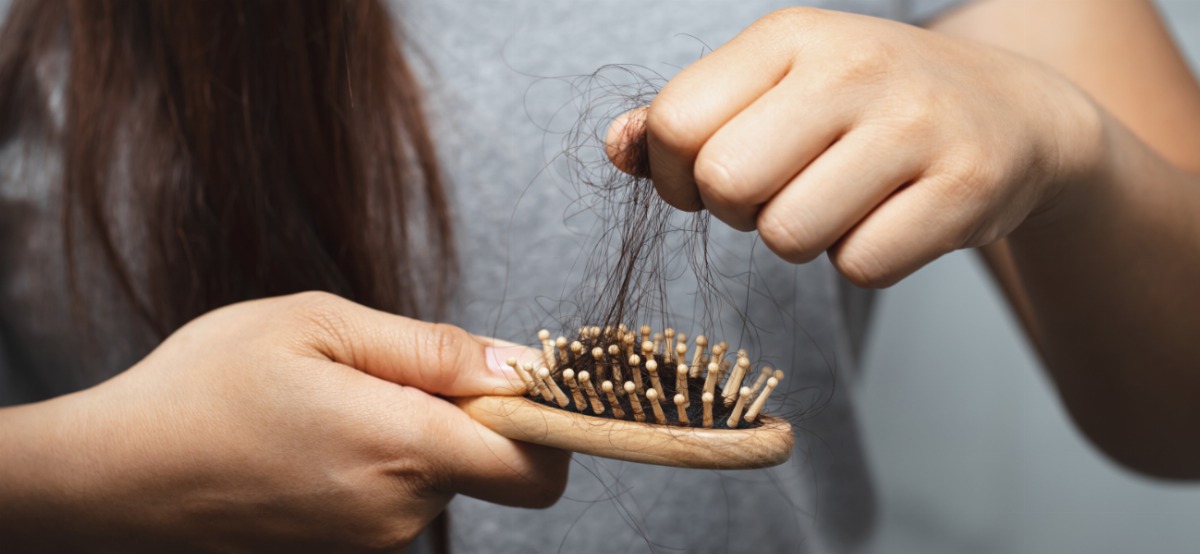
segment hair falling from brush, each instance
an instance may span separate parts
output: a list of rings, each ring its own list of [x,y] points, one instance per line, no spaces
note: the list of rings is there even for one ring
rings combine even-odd
[[[507,437],[595,455],[671,466],[733,469],[774,466],[789,458],[794,438],[788,419],[766,415],[785,372],[754,361],[748,349],[738,349],[725,340],[708,340],[712,333],[724,334],[717,323],[736,313],[743,326],[733,338],[741,342],[757,331],[709,260],[709,212],[686,213],[672,208],[658,195],[650,178],[648,149],[645,134],[627,136],[621,152],[607,152],[604,138],[610,121],[619,114],[648,105],[659,84],[629,67],[607,67],[573,86],[582,117],[564,138],[562,160],[578,194],[573,207],[598,222],[585,236],[577,263],[582,266],[582,282],[568,284],[567,297],[548,309],[556,326],[536,333],[540,360],[508,360],[526,386],[525,398],[483,397],[459,402],[474,418]],[[684,298],[667,295],[677,280],[694,284],[694,290]],[[621,172],[611,160],[618,159],[632,173]],[[695,334],[680,332],[680,322]]]

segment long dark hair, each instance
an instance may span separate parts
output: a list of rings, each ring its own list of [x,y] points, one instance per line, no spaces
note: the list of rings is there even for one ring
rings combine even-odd
[[[32,116],[50,122],[51,100],[37,86],[36,71],[56,55],[68,59],[61,130],[53,138],[62,153],[63,232],[69,271],[75,279],[98,268],[113,272],[126,301],[161,337],[207,310],[241,300],[311,289],[327,290],[378,308],[415,317],[439,318],[456,271],[448,203],[419,98],[419,88],[387,9],[377,1],[89,0],[17,0],[11,8],[0,43],[0,140],[9,140],[20,122]],[[72,255],[83,236],[95,244],[101,255],[84,258]],[[133,257],[126,236],[140,237]],[[88,267],[88,260],[99,260],[106,268]]]

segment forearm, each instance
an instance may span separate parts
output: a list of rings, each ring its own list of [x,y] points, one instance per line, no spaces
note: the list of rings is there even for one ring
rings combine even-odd
[[[111,387],[101,386],[45,401],[0,410],[0,529],[0,545],[15,547],[16,551],[70,550],[75,551],[149,551],[163,546],[162,536],[149,532],[162,524],[166,514],[159,494],[150,494],[146,487],[153,487],[155,462],[150,433],[136,430],[129,413],[142,413],[137,410],[113,411],[113,403],[133,404],[133,399],[113,394]]]
[[[1087,436],[1116,459],[1137,470],[1164,476],[1200,478],[1200,447],[1195,447],[1190,426],[1200,415],[1195,399],[1200,382],[1189,370],[1200,362],[1200,341],[1194,341],[1200,310],[1200,230],[1195,222],[1200,211],[1200,186],[1194,173],[1200,170],[1200,89],[1150,0],[1092,2],[1025,0],[979,0],[931,24],[937,31],[1001,47],[1046,64],[1074,82],[1105,112],[1093,135],[1104,140],[1078,142],[1093,156],[1086,172],[1076,175],[1057,202],[1033,216],[1004,242],[986,247],[986,258],[1040,352],[1069,410]]]
[[[68,397],[50,401],[7,408],[0,410],[0,491],[0,542],[42,548],[71,543],[82,523],[78,516],[83,505],[91,501],[87,469],[79,463],[81,455],[76,439],[77,427],[68,407]]]
[[[1066,405],[1085,433],[1112,456],[1137,470],[1168,477],[1200,477],[1200,445],[1193,440],[1196,422],[1200,422],[1200,340],[1200,236],[1200,181],[1163,159],[1112,118],[1106,118],[1095,171],[1067,187],[1057,202],[1008,237],[1012,260],[1035,320],[1031,329]]]

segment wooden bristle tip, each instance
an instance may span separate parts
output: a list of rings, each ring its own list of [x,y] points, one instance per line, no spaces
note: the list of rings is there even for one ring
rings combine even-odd
[[[699,377],[705,353],[705,349],[708,343],[707,339],[702,335],[698,335],[695,340],[695,348],[692,359],[690,372],[689,376],[693,378]]]
[[[748,358],[740,357],[738,360],[732,372],[726,382],[722,391],[722,394],[727,404],[731,403],[736,400],[736,396],[742,384],[743,379],[750,367],[750,362]]]
[[[713,428],[713,423],[712,411],[713,405],[713,394],[706,392],[702,394],[703,414],[703,428]]]
[[[614,387],[612,381],[605,380],[602,384],[602,389],[608,400],[614,416],[619,419],[624,417],[624,412],[618,402],[617,397],[614,391]]]
[[[746,414],[745,418],[747,422],[753,422],[757,418],[770,394],[778,384],[778,380],[773,376],[767,380],[765,389],[761,393],[755,400]]]
[[[665,397],[665,396],[658,372],[658,363],[654,360],[648,360],[645,365],[646,370],[650,377],[651,383],[651,387],[657,391],[659,396]]]
[[[549,388],[554,400],[559,406],[564,408],[568,406],[569,402],[569,398],[555,381],[551,378],[549,368],[543,367],[538,370],[538,376],[542,383]]]
[[[719,367],[717,363],[709,363],[706,368],[707,370],[706,377],[703,388],[705,394],[713,395],[715,392],[716,385],[719,378]]]
[[[568,368],[562,371],[563,378],[569,389],[575,404],[575,409],[583,413],[587,408],[587,402],[581,389],[575,377],[575,373],[572,369]]]
[[[667,364],[674,364],[674,358],[675,347],[673,343],[675,331],[670,328],[665,328],[663,335],[663,344],[662,348],[664,360]]]
[[[674,404],[676,405],[679,423],[686,426],[690,425],[686,410],[686,400],[683,394],[676,394],[674,398]]]
[[[603,371],[604,367],[603,361],[604,351],[601,347],[594,347],[591,351],[591,355],[596,363],[594,368],[597,374],[593,376],[595,380],[600,381],[606,378]]]
[[[566,364],[570,363],[567,347],[568,343],[567,339],[560,335],[555,341],[555,346],[557,351],[560,364]]]
[[[773,372],[770,367],[764,367],[761,371],[761,373],[751,388],[751,394],[754,395],[763,387],[767,379],[771,377]]]
[[[662,424],[667,424],[667,419],[659,401],[659,392],[654,388],[650,388],[645,391],[645,396],[650,403],[657,423]]]
[[[631,380],[624,383],[624,389],[630,401],[632,411],[633,411],[635,420],[639,422],[645,421],[645,415],[635,385]]]
[[[539,392],[537,386],[531,375],[529,375],[514,357],[511,357],[506,360],[506,364],[511,367],[525,385],[527,394],[531,395],[535,395]]]
[[[747,400],[750,396],[750,391],[749,387],[742,387],[739,392],[731,415],[727,421],[727,426],[732,429],[737,427],[739,425],[741,416],[746,404]]]
[[[538,337],[542,344],[544,362],[547,367],[554,367],[555,363],[554,347],[552,342],[550,339],[551,336],[549,330],[543,329],[538,332]]]
[[[591,381],[590,374],[586,371],[582,371],[578,373],[578,378],[588,398],[589,403],[592,409],[593,413],[599,415],[604,413],[605,409],[594,386]]]
[[[554,397],[547,385],[543,383],[537,372],[531,363],[526,363],[524,364],[525,371],[531,375],[538,390],[538,394],[546,401],[552,401]]]
[[[641,360],[640,356],[634,354],[629,356],[628,362],[635,386],[639,394],[644,393],[644,388],[641,369],[640,371]],[[649,361],[654,361],[651,357]]]

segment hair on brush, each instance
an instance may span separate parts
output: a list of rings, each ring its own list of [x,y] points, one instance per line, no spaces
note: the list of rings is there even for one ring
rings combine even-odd
[[[506,360],[526,385],[526,396],[489,396],[456,400],[473,417],[506,437],[585,453],[633,461],[685,467],[724,468],[766,467],[784,462],[790,455],[794,436],[787,420],[763,415],[767,400],[784,375],[782,370],[754,366],[746,350],[734,351],[726,341],[711,342],[701,333],[689,345],[686,334],[673,329],[667,292],[671,269],[683,264],[694,276],[701,320],[712,322],[717,303],[735,304],[721,293],[708,262],[709,212],[682,214],[661,200],[649,178],[649,157],[644,132],[630,124],[622,152],[606,152],[603,137],[614,115],[647,105],[659,86],[626,68],[613,66],[592,75],[578,92],[585,114],[564,140],[564,155],[570,164],[570,175],[582,190],[582,208],[597,214],[603,225],[589,240],[592,255],[585,257],[585,281],[575,289],[574,314],[560,319],[564,334],[553,340],[545,328],[538,335],[542,356],[535,360]],[[625,72],[637,83],[635,90],[603,76],[606,70]],[[632,172],[624,173],[609,160],[611,156]]]

